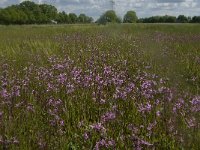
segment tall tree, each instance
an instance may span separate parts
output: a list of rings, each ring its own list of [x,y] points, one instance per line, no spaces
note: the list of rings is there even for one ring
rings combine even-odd
[[[85,14],[80,14],[78,18],[78,22],[81,23],[87,23],[88,18],[87,17]]]
[[[87,19],[87,23],[91,23],[95,20],[91,17],[88,17]]]
[[[69,22],[72,23],[77,23],[78,19],[77,15],[74,13],[69,13]]]
[[[57,8],[51,5],[43,4],[38,6],[40,7],[42,13],[47,19],[48,21],[53,20],[55,20],[58,12],[57,13]]]
[[[46,4],[37,4],[31,1],[24,1],[18,5],[15,5],[9,6],[5,8],[4,9],[0,8],[0,24],[45,24],[53,22],[54,22],[55,19],[58,23],[71,23],[73,24],[78,22],[83,23],[89,23],[93,22],[93,18],[88,16],[84,14],[80,14],[78,18],[75,13],[66,14],[63,10],[63,12],[58,12],[56,7]]]
[[[179,15],[177,18],[177,22],[180,23],[188,23],[189,22],[188,17],[187,17],[183,15]]]
[[[52,20],[56,19],[57,14],[57,10],[54,6],[45,4],[39,5],[34,3],[34,2],[29,1],[25,1],[19,4],[19,8],[25,12],[28,16],[28,23],[48,23]]]
[[[60,12],[58,13],[56,21],[58,21],[58,23],[70,23],[69,16],[63,11],[64,12]]]
[[[190,22],[195,23],[200,23],[200,16],[194,16],[193,18],[192,16],[192,21]]]
[[[174,16],[165,15],[164,17],[165,19],[164,18],[165,22],[166,23],[176,23],[176,17]]]
[[[120,23],[121,21],[121,19],[116,15],[115,11],[111,10],[106,11],[101,17],[100,15],[100,18],[96,21],[100,24],[113,23]]]
[[[135,11],[128,11],[124,16],[123,22],[126,23],[136,23],[138,19],[138,18]]]
[[[27,15],[28,17],[28,22],[26,22],[30,24],[37,23],[41,20],[38,19],[40,19],[39,17],[41,16],[39,16],[41,12],[40,13],[40,9],[38,5],[33,2],[29,1],[25,1],[19,4],[19,8],[24,11]]]

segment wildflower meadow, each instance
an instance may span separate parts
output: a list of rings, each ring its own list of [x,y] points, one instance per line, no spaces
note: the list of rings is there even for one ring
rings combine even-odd
[[[165,24],[131,24],[115,25],[104,26],[90,25],[54,25],[0,26],[0,149],[5,150],[39,149],[44,150],[114,150],[153,150],[157,149],[164,150],[200,150],[200,25],[188,24],[181,25]]]

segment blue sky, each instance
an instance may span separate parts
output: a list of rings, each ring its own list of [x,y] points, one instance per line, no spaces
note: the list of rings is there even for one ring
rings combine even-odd
[[[200,0],[115,0],[115,7],[114,7],[118,15],[122,17],[126,12],[128,10],[135,10],[137,13],[138,17],[147,17],[157,15],[165,15],[165,14],[177,16],[177,15],[182,14],[189,16],[200,15]],[[111,0],[31,0],[37,3],[46,3],[51,4],[57,7],[59,11],[73,12],[77,14],[84,13],[95,18],[95,19],[99,17],[101,14],[107,10],[112,8],[110,1]],[[21,2],[24,0],[0,0],[0,7],[5,7],[9,5],[16,4]]]

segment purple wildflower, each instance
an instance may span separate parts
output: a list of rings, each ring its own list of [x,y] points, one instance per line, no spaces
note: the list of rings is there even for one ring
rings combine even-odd
[[[101,121],[105,123],[111,120],[114,120],[116,117],[116,113],[114,112],[108,112],[102,116],[101,117]]]
[[[106,130],[102,124],[103,123],[97,123],[89,126],[96,131],[104,133]]]

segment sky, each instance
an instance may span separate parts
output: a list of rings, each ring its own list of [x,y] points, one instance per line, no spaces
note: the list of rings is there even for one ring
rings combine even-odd
[[[196,16],[194,15],[200,16],[200,0],[114,0],[115,2],[114,8],[117,14],[122,17],[128,10],[132,10],[136,11],[137,15],[139,18],[152,16],[161,15],[170,15],[177,16],[181,14],[183,14],[187,16]],[[83,13],[96,19],[104,12],[107,10],[113,9],[112,8],[111,0],[31,0],[37,3],[45,3],[55,5],[59,12],[60,11],[64,11],[68,13],[72,12],[78,14]],[[0,0],[0,7],[4,8],[5,7],[14,4],[18,4],[24,0]]]

